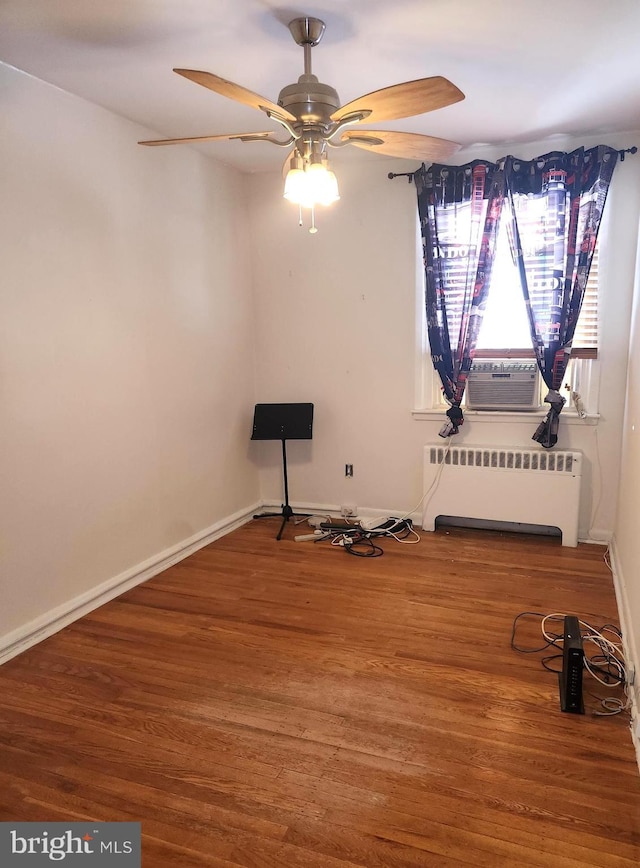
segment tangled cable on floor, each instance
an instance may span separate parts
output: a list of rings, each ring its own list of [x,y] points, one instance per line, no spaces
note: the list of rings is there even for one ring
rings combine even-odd
[[[380,541],[383,537],[391,538],[402,544],[413,544],[420,541],[420,536],[413,528],[411,520],[407,518],[399,518],[391,517],[380,526],[373,529],[363,529],[357,522],[349,529],[342,528],[334,530],[328,530],[324,536],[318,538],[318,542],[329,539],[332,546],[343,547],[348,554],[359,557],[378,557],[384,554],[384,549],[374,541]]]
[[[608,623],[597,629],[583,619],[578,619],[584,648],[584,670],[602,686],[606,688],[622,687],[625,697],[624,701],[618,697],[600,697],[589,694],[599,701],[604,710],[592,712],[597,716],[610,716],[631,710],[631,700],[628,688],[631,686],[622,643],[622,635],[618,627]],[[556,622],[564,623],[565,613],[553,613],[547,614],[527,611],[519,614],[514,618],[511,637],[511,648],[520,653],[540,653],[552,647],[562,649],[564,636],[562,632],[555,632],[551,626]],[[529,648],[517,647],[515,639],[517,627],[520,619],[528,616],[541,618],[540,627],[544,642],[540,648]],[[560,670],[550,665],[551,661],[563,657],[560,649],[560,653],[547,656],[541,659],[543,667],[549,671],[558,673]],[[596,647],[590,654],[591,645]]]

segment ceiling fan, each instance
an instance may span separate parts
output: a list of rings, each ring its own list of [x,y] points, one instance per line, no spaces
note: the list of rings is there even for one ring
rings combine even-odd
[[[311,49],[321,41],[325,30],[325,23],[314,17],[301,17],[291,21],[288,26],[294,41],[304,49],[304,72],[295,83],[283,87],[276,103],[241,86],[208,72],[177,68],[175,72],[226,97],[260,110],[284,129],[286,138],[279,138],[271,131],[237,133],[143,141],[138,144],[151,146],[224,140],[261,141],[291,149],[285,162],[285,197],[302,207],[312,208],[318,204],[329,204],[339,198],[336,179],[328,164],[328,149],[352,145],[389,156],[420,160],[439,160],[447,158],[461,146],[453,142],[425,135],[395,131],[347,128],[365,121],[372,123],[410,117],[444,107],[464,99],[464,94],[446,78],[435,76],[397,84],[360,97],[342,106],[335,88],[320,82],[311,69]]]

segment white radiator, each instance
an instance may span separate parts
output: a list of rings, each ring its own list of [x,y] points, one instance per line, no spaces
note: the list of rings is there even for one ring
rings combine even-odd
[[[556,527],[561,530],[563,546],[577,546],[582,457],[581,452],[525,450],[503,447],[479,446],[449,446],[444,443],[426,445],[424,451],[424,491],[428,492],[423,509],[422,528],[433,532],[437,516],[444,516]]]

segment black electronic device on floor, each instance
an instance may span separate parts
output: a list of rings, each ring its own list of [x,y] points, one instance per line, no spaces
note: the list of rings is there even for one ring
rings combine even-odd
[[[281,539],[285,525],[294,514],[289,502],[286,444],[287,439],[312,439],[312,433],[314,405],[310,403],[276,403],[272,404],[255,404],[252,435],[251,440],[281,440],[285,500],[281,513],[265,513],[253,516],[256,518],[263,518],[282,515],[282,522],[276,540]]]
[[[584,665],[584,654],[579,621],[576,616],[567,615],[564,619],[564,631],[562,665],[562,669],[559,675],[560,703],[562,712],[584,714],[584,708],[582,686],[582,677]]]

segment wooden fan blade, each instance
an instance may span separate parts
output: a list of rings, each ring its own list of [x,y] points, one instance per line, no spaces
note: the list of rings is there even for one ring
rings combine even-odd
[[[267,141],[272,134],[269,132],[258,132],[254,133],[221,134],[205,136],[176,138],[156,140],[139,141],[138,144],[147,146],[166,145],[185,143],[192,143],[214,141],[239,139],[248,138],[252,139],[257,138]]]
[[[285,109],[270,100],[239,85],[224,79],[211,73],[201,71],[176,68],[173,71],[182,76],[224,96],[249,106],[263,111],[267,110],[276,113],[290,121],[296,121],[295,116]]]
[[[437,161],[448,158],[462,146],[454,142],[434,137],[412,133],[355,129],[346,131],[342,135],[341,140],[368,150],[390,156],[419,160],[432,161]]]
[[[444,107],[464,99],[464,94],[447,79],[440,76],[435,76],[390,86],[363,96],[343,106],[331,115],[332,120],[337,121],[347,114],[366,110],[371,112],[366,119],[367,123],[372,122],[391,120],[418,115]]]

